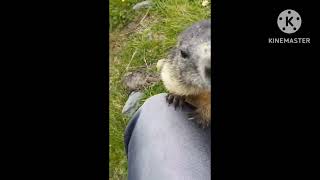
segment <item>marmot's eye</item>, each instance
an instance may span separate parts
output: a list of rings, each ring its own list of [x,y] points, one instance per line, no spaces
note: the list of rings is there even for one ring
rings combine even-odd
[[[184,58],[188,58],[189,56],[189,55],[186,51],[180,50],[182,58],[183,57]]]

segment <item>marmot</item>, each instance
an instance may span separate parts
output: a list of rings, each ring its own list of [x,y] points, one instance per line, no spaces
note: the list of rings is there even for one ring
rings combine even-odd
[[[204,127],[210,126],[211,120],[211,20],[209,19],[194,24],[179,35],[177,45],[172,49],[167,58],[158,61],[157,67],[160,71],[161,79],[163,81],[164,85],[169,92],[166,99],[169,104],[174,104],[175,108],[179,106],[182,107],[185,102],[186,102],[192,105],[196,108],[194,112],[189,115],[189,119],[194,119]]]

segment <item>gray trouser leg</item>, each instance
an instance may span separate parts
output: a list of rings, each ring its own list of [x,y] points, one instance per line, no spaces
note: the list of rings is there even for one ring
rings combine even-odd
[[[129,123],[126,130],[125,137],[125,142],[128,159],[128,180],[211,180],[211,128],[203,129],[194,122],[187,119],[186,112],[191,110],[188,106],[181,110],[178,107],[176,111],[173,106],[168,106],[165,100],[165,94],[159,94],[148,99],[136,113]]]

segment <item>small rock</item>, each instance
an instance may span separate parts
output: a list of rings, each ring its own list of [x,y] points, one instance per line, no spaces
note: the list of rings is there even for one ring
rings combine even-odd
[[[147,34],[148,40],[151,41],[155,40],[156,41],[162,41],[166,39],[166,38],[167,37],[162,34],[152,34],[151,32]]]
[[[208,0],[204,0],[202,3],[202,6],[206,7],[209,3],[209,1]]]
[[[147,1],[143,1],[139,3],[137,3],[137,4],[133,6],[133,10],[138,10],[142,8],[146,8],[151,7],[153,3],[151,2],[153,1],[148,0]]]
[[[153,39],[152,33],[148,33],[147,36],[149,40],[150,41],[154,40]]]
[[[128,99],[123,108],[122,113],[127,116],[130,117],[132,117],[134,113],[135,113],[138,108],[139,102],[143,96],[144,94],[141,92],[135,92],[135,91],[130,94]]]

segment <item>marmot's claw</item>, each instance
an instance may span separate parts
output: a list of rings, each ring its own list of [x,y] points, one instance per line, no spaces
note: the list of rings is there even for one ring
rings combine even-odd
[[[196,111],[192,111],[194,112],[191,112],[187,114],[188,118],[188,120],[192,120],[196,122],[203,128],[205,128],[209,126],[209,122],[204,119],[201,115],[201,114]]]
[[[175,110],[178,106],[181,110],[185,102],[185,98],[186,97],[177,95],[170,93],[166,96],[166,100],[170,106],[171,103],[172,105],[173,103]]]
[[[201,119],[200,114],[194,111],[192,112],[190,112],[186,115],[188,116],[188,120],[196,120]]]
[[[170,94],[167,94],[166,99],[166,100],[169,105],[172,104],[174,98],[175,97]]]
[[[180,109],[182,109],[185,103],[185,97],[182,98],[184,99],[179,101],[179,105]]]

